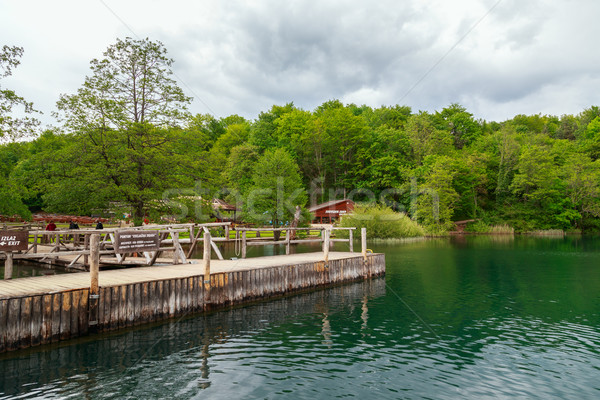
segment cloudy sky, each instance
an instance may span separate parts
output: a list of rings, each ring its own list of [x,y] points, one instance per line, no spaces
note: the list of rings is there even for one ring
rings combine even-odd
[[[411,106],[413,110],[435,111],[457,101],[479,118],[501,121],[519,114],[575,114],[592,105],[600,105],[600,54],[598,50],[600,1],[594,0],[438,0],[384,0],[369,2],[363,0],[277,1],[156,1],[76,0],[32,1],[0,0],[0,44],[24,46],[25,53],[13,76],[2,80],[2,87],[13,89],[43,111],[43,123],[55,123],[51,115],[60,93],[74,93],[89,73],[89,60],[102,57],[102,52],[118,38],[133,37],[160,40],[175,61],[173,69],[180,86],[194,99],[191,108],[192,113],[209,113],[219,117],[236,114],[252,119],[275,104],[293,103],[300,108],[311,110],[327,100],[339,99],[346,103],[366,104],[373,107],[398,104]]]

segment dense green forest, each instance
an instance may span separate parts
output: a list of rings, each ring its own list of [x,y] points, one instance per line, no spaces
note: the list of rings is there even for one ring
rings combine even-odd
[[[298,204],[306,210],[310,204],[347,197],[359,202],[372,202],[405,212],[433,234],[452,229],[452,220],[477,219],[476,229],[505,223],[519,231],[550,229],[593,231],[600,227],[600,108],[593,106],[576,115],[518,115],[504,122],[490,122],[479,119],[459,104],[451,104],[436,112],[425,112],[398,105],[375,108],[329,100],[313,110],[302,110],[292,103],[273,106],[250,121],[237,115],[219,118],[206,114],[192,115],[186,110],[191,101],[170,76],[172,61],[159,41],[124,39],[109,47],[101,59],[92,60],[90,74],[76,93],[61,96],[56,107],[61,126],[49,128],[26,141],[17,140],[21,129],[30,129],[32,119],[11,118],[11,102],[32,106],[2,86],[0,117],[0,133],[0,214],[29,217],[34,210],[85,215],[109,209],[131,211],[138,220],[147,214],[154,218],[169,214],[182,220],[211,218],[207,200],[216,197],[238,203],[248,221],[286,223]],[[18,64],[19,53],[8,52],[6,46],[0,63],[5,73]]]

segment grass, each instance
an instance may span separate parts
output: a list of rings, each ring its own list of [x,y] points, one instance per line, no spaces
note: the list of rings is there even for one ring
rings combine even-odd
[[[528,232],[529,235],[538,236],[565,236],[565,232],[562,230],[552,229],[549,229],[545,230],[538,230],[530,232]]]
[[[406,214],[395,212],[388,207],[368,205],[357,205],[352,214],[346,215],[340,220],[339,227],[345,227],[366,228],[368,237],[380,239],[393,239],[413,237],[421,237],[425,235],[424,229],[416,222],[410,219]],[[347,237],[349,233],[342,231],[339,232],[340,237]]]

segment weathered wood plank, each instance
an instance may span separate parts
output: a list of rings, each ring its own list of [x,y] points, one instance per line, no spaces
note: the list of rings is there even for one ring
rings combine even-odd
[[[133,326],[135,319],[140,317],[135,315],[135,285],[127,285],[126,308],[126,326]]]
[[[127,324],[127,292],[129,288],[128,286],[123,286],[119,286],[119,316],[118,327],[121,328],[125,327]]]
[[[112,330],[117,329],[119,325],[119,320],[120,298],[120,287],[110,287],[111,307],[109,326],[109,329]]]
[[[62,297],[60,313],[60,340],[66,340],[70,338],[71,332],[71,319],[72,297],[72,292],[62,292]]]
[[[42,334],[41,343],[44,344],[50,343],[52,340],[53,324],[53,311],[54,295],[49,294],[43,296],[43,313]]]
[[[175,305],[176,301],[175,299],[176,295],[175,290],[175,280],[169,280],[168,285],[169,290],[168,291],[168,313],[169,317],[173,317],[175,314]]]
[[[79,331],[79,335],[84,335],[88,334],[89,330],[89,303],[90,289],[83,289],[80,294],[78,316]]]
[[[154,321],[158,319],[159,309],[159,305],[158,307],[159,302],[157,296],[157,282],[148,282],[147,297],[146,295],[148,307],[148,321]]]
[[[151,321],[153,312],[151,305],[150,291],[150,287],[149,282],[145,282],[141,284],[141,315],[137,318],[140,318],[143,323]]]
[[[52,330],[51,341],[56,342],[60,340],[60,323],[62,303],[62,293],[56,293],[52,295]]]
[[[42,296],[35,296],[32,298],[31,331],[31,346],[38,346],[41,342],[42,329],[43,321]]]
[[[174,282],[174,310],[173,315],[180,315],[181,313],[181,299],[182,295],[181,282],[179,279],[175,279]]]
[[[18,327],[19,343],[19,348],[26,348],[31,346],[31,325],[32,303],[32,297],[21,298],[21,305],[19,321]]]
[[[21,298],[8,299],[7,327],[6,334],[6,342],[5,346],[7,350],[16,350],[19,346],[19,322],[21,310]]]
[[[8,300],[4,299],[0,299],[0,353],[5,352],[6,348],[8,315]]]
[[[79,336],[79,311],[81,291],[72,291],[71,294],[71,301],[72,299],[70,318],[70,337],[75,337]]]
[[[160,319],[164,319],[167,314],[164,312],[168,310],[168,306],[165,305],[167,295],[165,293],[165,288],[168,292],[167,281],[162,281],[162,280],[157,282],[157,286],[158,308],[158,312],[157,317]]]

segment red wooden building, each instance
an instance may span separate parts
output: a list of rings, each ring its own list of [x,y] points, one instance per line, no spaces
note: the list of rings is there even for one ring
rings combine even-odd
[[[339,219],[342,215],[351,213],[354,209],[354,203],[352,200],[344,199],[342,200],[334,200],[311,207],[309,210],[313,215],[313,223],[323,223],[327,224],[332,223]]]

